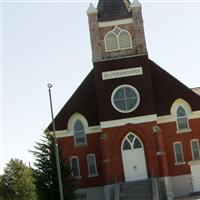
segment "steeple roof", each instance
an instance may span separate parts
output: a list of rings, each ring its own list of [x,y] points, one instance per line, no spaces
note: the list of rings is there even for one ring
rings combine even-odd
[[[130,8],[131,2],[130,4],[129,0],[99,0],[97,8],[98,12],[98,21],[108,21],[121,19],[128,18],[132,17],[132,14]]]

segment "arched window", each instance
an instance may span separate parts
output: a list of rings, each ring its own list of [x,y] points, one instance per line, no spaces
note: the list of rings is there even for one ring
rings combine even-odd
[[[125,31],[121,31],[119,34],[119,47],[120,49],[124,49],[131,48],[132,47],[130,35],[129,33]]]
[[[85,129],[83,123],[79,120],[77,120],[74,125],[74,131],[75,143],[78,144],[85,144],[86,142]]]
[[[177,127],[179,130],[183,129],[187,129],[189,128],[188,123],[187,115],[185,109],[181,106],[179,106],[177,110]]]
[[[131,150],[141,148],[143,148],[143,146],[141,142],[138,137],[134,136],[133,134],[129,134],[124,141],[123,146],[123,150]]]
[[[129,85],[121,85],[115,89],[112,94],[111,99],[112,104],[114,108],[118,111],[123,113],[127,113],[131,112],[136,109],[139,104],[139,101],[140,99],[138,91],[133,86]]]
[[[132,48],[132,41],[130,33],[128,31],[121,29],[117,26],[115,28],[106,34],[104,38],[105,50],[108,51],[114,51],[119,50],[128,49]]]
[[[105,37],[106,42],[105,40],[106,44],[106,50],[110,51],[113,50],[117,50],[118,48],[117,37],[114,33],[110,32],[110,34],[109,32],[106,38]]]

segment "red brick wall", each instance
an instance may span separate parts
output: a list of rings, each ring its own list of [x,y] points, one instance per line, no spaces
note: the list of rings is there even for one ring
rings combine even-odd
[[[190,171],[190,167],[187,162],[192,160],[192,154],[191,150],[190,141],[192,139],[199,139],[200,141],[200,119],[194,119],[189,121],[190,127],[193,131],[186,133],[176,133],[176,123],[174,122],[162,124],[158,125],[161,127],[164,140],[164,143],[167,154],[167,157],[169,169],[169,175],[172,176],[187,174],[191,173]],[[183,151],[185,163],[184,165],[175,165],[175,160],[173,146],[173,142],[177,142],[178,141],[182,142]]]
[[[78,180],[78,186],[79,188],[92,187],[99,186],[103,184],[102,181],[101,162],[101,156],[99,142],[100,133],[95,133],[93,134],[88,134],[87,137],[87,141],[88,145],[87,146],[79,147],[75,147],[74,144],[74,137],[72,136],[64,138],[60,138],[59,141],[60,146],[61,144],[62,150],[62,157],[68,164],[70,156],[78,156],[79,160],[80,172],[82,178]],[[94,153],[96,157],[97,171],[99,175],[100,176],[94,177],[88,177],[87,155],[87,154],[91,154],[89,153]]]
[[[79,186],[81,188],[91,187],[115,183],[115,181],[125,181],[124,177],[123,166],[121,151],[121,145],[123,140],[128,133],[131,132],[138,136],[141,140],[143,142],[146,160],[147,170],[148,176],[167,176],[165,175],[173,176],[187,174],[191,172],[187,162],[193,159],[190,146],[190,139],[200,139],[200,119],[195,119],[190,121],[190,126],[193,132],[176,134],[176,123],[172,122],[159,125],[164,143],[164,148],[166,152],[166,157],[156,155],[156,153],[159,149],[158,138],[156,137],[156,133],[153,133],[152,128],[155,124],[155,122],[146,123],[133,125],[134,124],[127,124],[123,126],[104,129],[101,131],[107,135],[107,139],[100,139],[102,133],[88,134],[87,138],[88,145],[83,147],[74,147],[74,140],[73,136],[59,139],[59,142],[62,147],[63,153],[62,158],[68,162],[70,156],[79,156],[80,171],[82,178],[78,180]],[[173,147],[173,142],[182,141],[184,156],[186,163],[187,164],[175,166],[175,161]],[[96,156],[97,168],[99,176],[95,177],[88,177],[87,158],[87,154],[89,154],[93,152]],[[163,167],[163,159],[165,162]]]
[[[104,140],[106,148],[105,151],[104,159],[110,159],[110,163],[106,163],[106,168],[105,166],[106,174],[106,179],[104,183],[105,184],[109,184],[114,183],[116,177],[118,181],[125,181],[124,177],[123,166],[121,151],[121,145],[124,138],[130,131],[139,137],[143,143],[145,152],[148,175],[150,178],[154,172],[154,176],[155,175],[159,176],[161,172],[160,171],[159,163],[156,155],[157,147],[154,133],[152,131],[152,127],[155,123],[146,123],[144,124],[138,124],[136,125],[128,124],[124,126],[106,129],[103,130],[103,132],[107,133],[108,140]]]

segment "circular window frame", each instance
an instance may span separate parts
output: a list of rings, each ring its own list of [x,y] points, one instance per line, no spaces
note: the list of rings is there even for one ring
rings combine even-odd
[[[125,113],[129,113],[135,110],[138,106],[140,102],[140,96],[138,90],[134,87],[133,86],[124,84],[125,85],[121,85],[114,89],[111,96],[111,101],[112,105],[118,112]],[[114,96],[117,90],[121,89],[119,88],[124,88],[122,87],[127,87],[132,89],[135,93],[137,97],[137,99],[136,103],[131,109],[127,110],[122,110],[117,107],[114,102]]]

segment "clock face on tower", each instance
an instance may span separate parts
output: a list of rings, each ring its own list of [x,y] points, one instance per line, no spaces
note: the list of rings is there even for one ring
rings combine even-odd
[[[129,85],[121,85],[116,88],[115,89],[112,93],[111,100],[113,107],[118,111],[122,113],[127,113],[131,112],[136,109],[139,104],[140,98],[138,91],[133,86]]]

